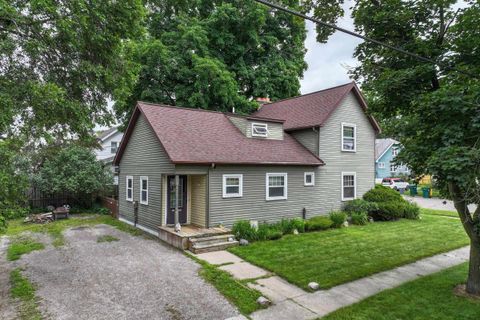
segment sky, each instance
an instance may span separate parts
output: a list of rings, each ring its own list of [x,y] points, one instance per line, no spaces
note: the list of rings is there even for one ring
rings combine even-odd
[[[308,67],[304,74],[304,78],[301,81],[301,93],[304,94],[346,83],[351,81],[348,75],[348,68],[356,66],[358,63],[357,59],[353,58],[353,53],[356,46],[362,42],[362,40],[340,32],[336,32],[329,38],[327,43],[323,44],[316,42],[316,36],[315,25],[312,21],[307,21],[307,37],[305,44],[308,51],[305,57]],[[343,5],[345,12],[345,16],[338,21],[337,26],[354,31],[353,21],[351,17],[351,12],[352,0],[346,0]]]

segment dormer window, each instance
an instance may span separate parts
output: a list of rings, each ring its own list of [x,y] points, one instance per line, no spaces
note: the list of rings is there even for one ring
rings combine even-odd
[[[252,123],[252,136],[257,137],[267,137],[269,132],[268,131],[268,126],[267,124],[257,123]]]

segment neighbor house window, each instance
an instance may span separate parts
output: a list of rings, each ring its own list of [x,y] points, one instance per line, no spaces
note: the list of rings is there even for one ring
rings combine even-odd
[[[129,201],[133,201],[133,177],[131,176],[126,176],[126,200]]]
[[[266,200],[274,200],[287,199],[287,173],[266,173]]]
[[[356,198],[356,173],[352,172],[342,172],[342,201],[352,200]]]
[[[114,141],[112,141],[111,144],[111,153],[113,154],[117,152],[118,146],[118,142]]]
[[[223,176],[223,197],[225,198],[238,197],[242,197],[243,193],[243,175],[241,174],[226,174],[224,175]]]
[[[352,124],[342,123],[342,151],[355,152],[356,150],[356,125]]]
[[[314,172],[305,172],[304,175],[304,186],[314,186],[315,184],[315,176]]]
[[[397,170],[397,166],[395,164],[391,164],[390,167],[390,171],[392,172],[396,172]]]
[[[141,176],[140,179],[140,203],[146,205],[148,205],[148,177],[146,176]]]
[[[383,162],[378,162],[378,168],[383,169],[385,168],[385,163]]]
[[[396,148],[392,148],[392,156],[397,156],[398,154],[398,150],[399,152],[398,148],[394,147]]]
[[[266,124],[256,123],[252,123],[252,136],[261,137],[267,137],[268,135],[268,125]]]

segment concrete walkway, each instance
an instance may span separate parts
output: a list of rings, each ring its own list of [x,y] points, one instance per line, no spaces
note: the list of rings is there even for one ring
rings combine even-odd
[[[453,201],[449,200],[442,199],[436,198],[424,198],[419,196],[415,197],[407,196],[409,195],[404,195],[404,198],[408,201],[416,203],[416,204],[422,208],[438,210],[442,210],[455,211],[456,213],[456,210],[454,206]],[[476,206],[472,204],[468,206],[469,208],[472,212],[476,209]]]
[[[220,268],[228,272],[238,279],[244,280],[250,278],[254,279],[247,285],[257,290],[272,301],[273,305],[269,308],[254,312],[251,316],[252,320],[315,319],[324,316],[340,308],[353,304],[387,289],[393,288],[402,284],[462,263],[468,261],[469,255],[469,246],[459,249],[427,258],[387,271],[337,286],[327,290],[321,290],[313,293],[309,293],[289,283],[277,276],[271,275],[266,271],[253,265],[226,251],[213,252],[197,255],[197,257],[213,264],[219,265],[226,264]]]

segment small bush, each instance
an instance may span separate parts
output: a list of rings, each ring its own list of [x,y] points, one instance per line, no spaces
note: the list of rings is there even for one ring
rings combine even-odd
[[[347,219],[347,215],[345,212],[339,211],[334,211],[329,214],[330,219],[333,221],[333,227],[338,228],[342,227],[342,226]]]
[[[390,188],[380,185],[376,185],[374,189],[369,190],[368,192],[364,194],[363,199],[369,202],[374,202],[378,203],[385,202],[398,201],[402,202],[405,201],[400,194],[400,193]]]
[[[111,213],[110,209],[104,207],[100,207],[95,209],[95,213],[102,215],[110,215]]]
[[[318,216],[310,219],[305,222],[305,227],[306,231],[313,231],[324,230],[328,229],[332,227],[334,223],[333,222],[328,216]]]
[[[418,205],[414,203],[407,203],[409,204],[405,205],[404,214],[404,218],[409,219],[415,220],[419,218],[420,214],[420,209]]]
[[[292,220],[294,224],[295,229],[300,233],[304,233],[305,231],[305,221],[303,219],[297,218]]]
[[[404,204],[401,202],[395,201],[392,201],[388,202],[378,203],[378,210],[376,211],[374,216],[375,220],[379,220],[390,221],[399,219],[403,217],[404,213]]]
[[[256,231],[256,240],[263,241],[268,239],[268,235],[270,231],[270,225],[269,225],[266,223],[263,223],[259,224],[258,228]]]
[[[253,241],[257,240],[257,230],[251,226],[250,222],[245,220],[241,220],[236,222],[235,222],[232,228],[232,231],[235,236],[238,240],[241,239],[245,239],[249,241]]]
[[[357,225],[366,225],[368,222],[368,216],[366,212],[353,212],[351,215],[351,220],[352,224]]]
[[[355,213],[369,213],[378,210],[378,206],[375,202],[371,202],[361,199],[354,199],[356,200],[348,201],[344,206],[344,211],[350,214]]]
[[[293,234],[295,228],[295,222],[292,218],[291,220],[287,219],[282,219],[278,224],[278,229],[284,234]]]
[[[18,207],[11,207],[7,208],[4,208],[2,211],[2,215],[8,220],[26,217],[29,213],[29,209],[28,208]]]
[[[267,234],[267,240],[276,240],[282,238],[283,234],[281,231],[273,229],[269,229],[268,233]]]

